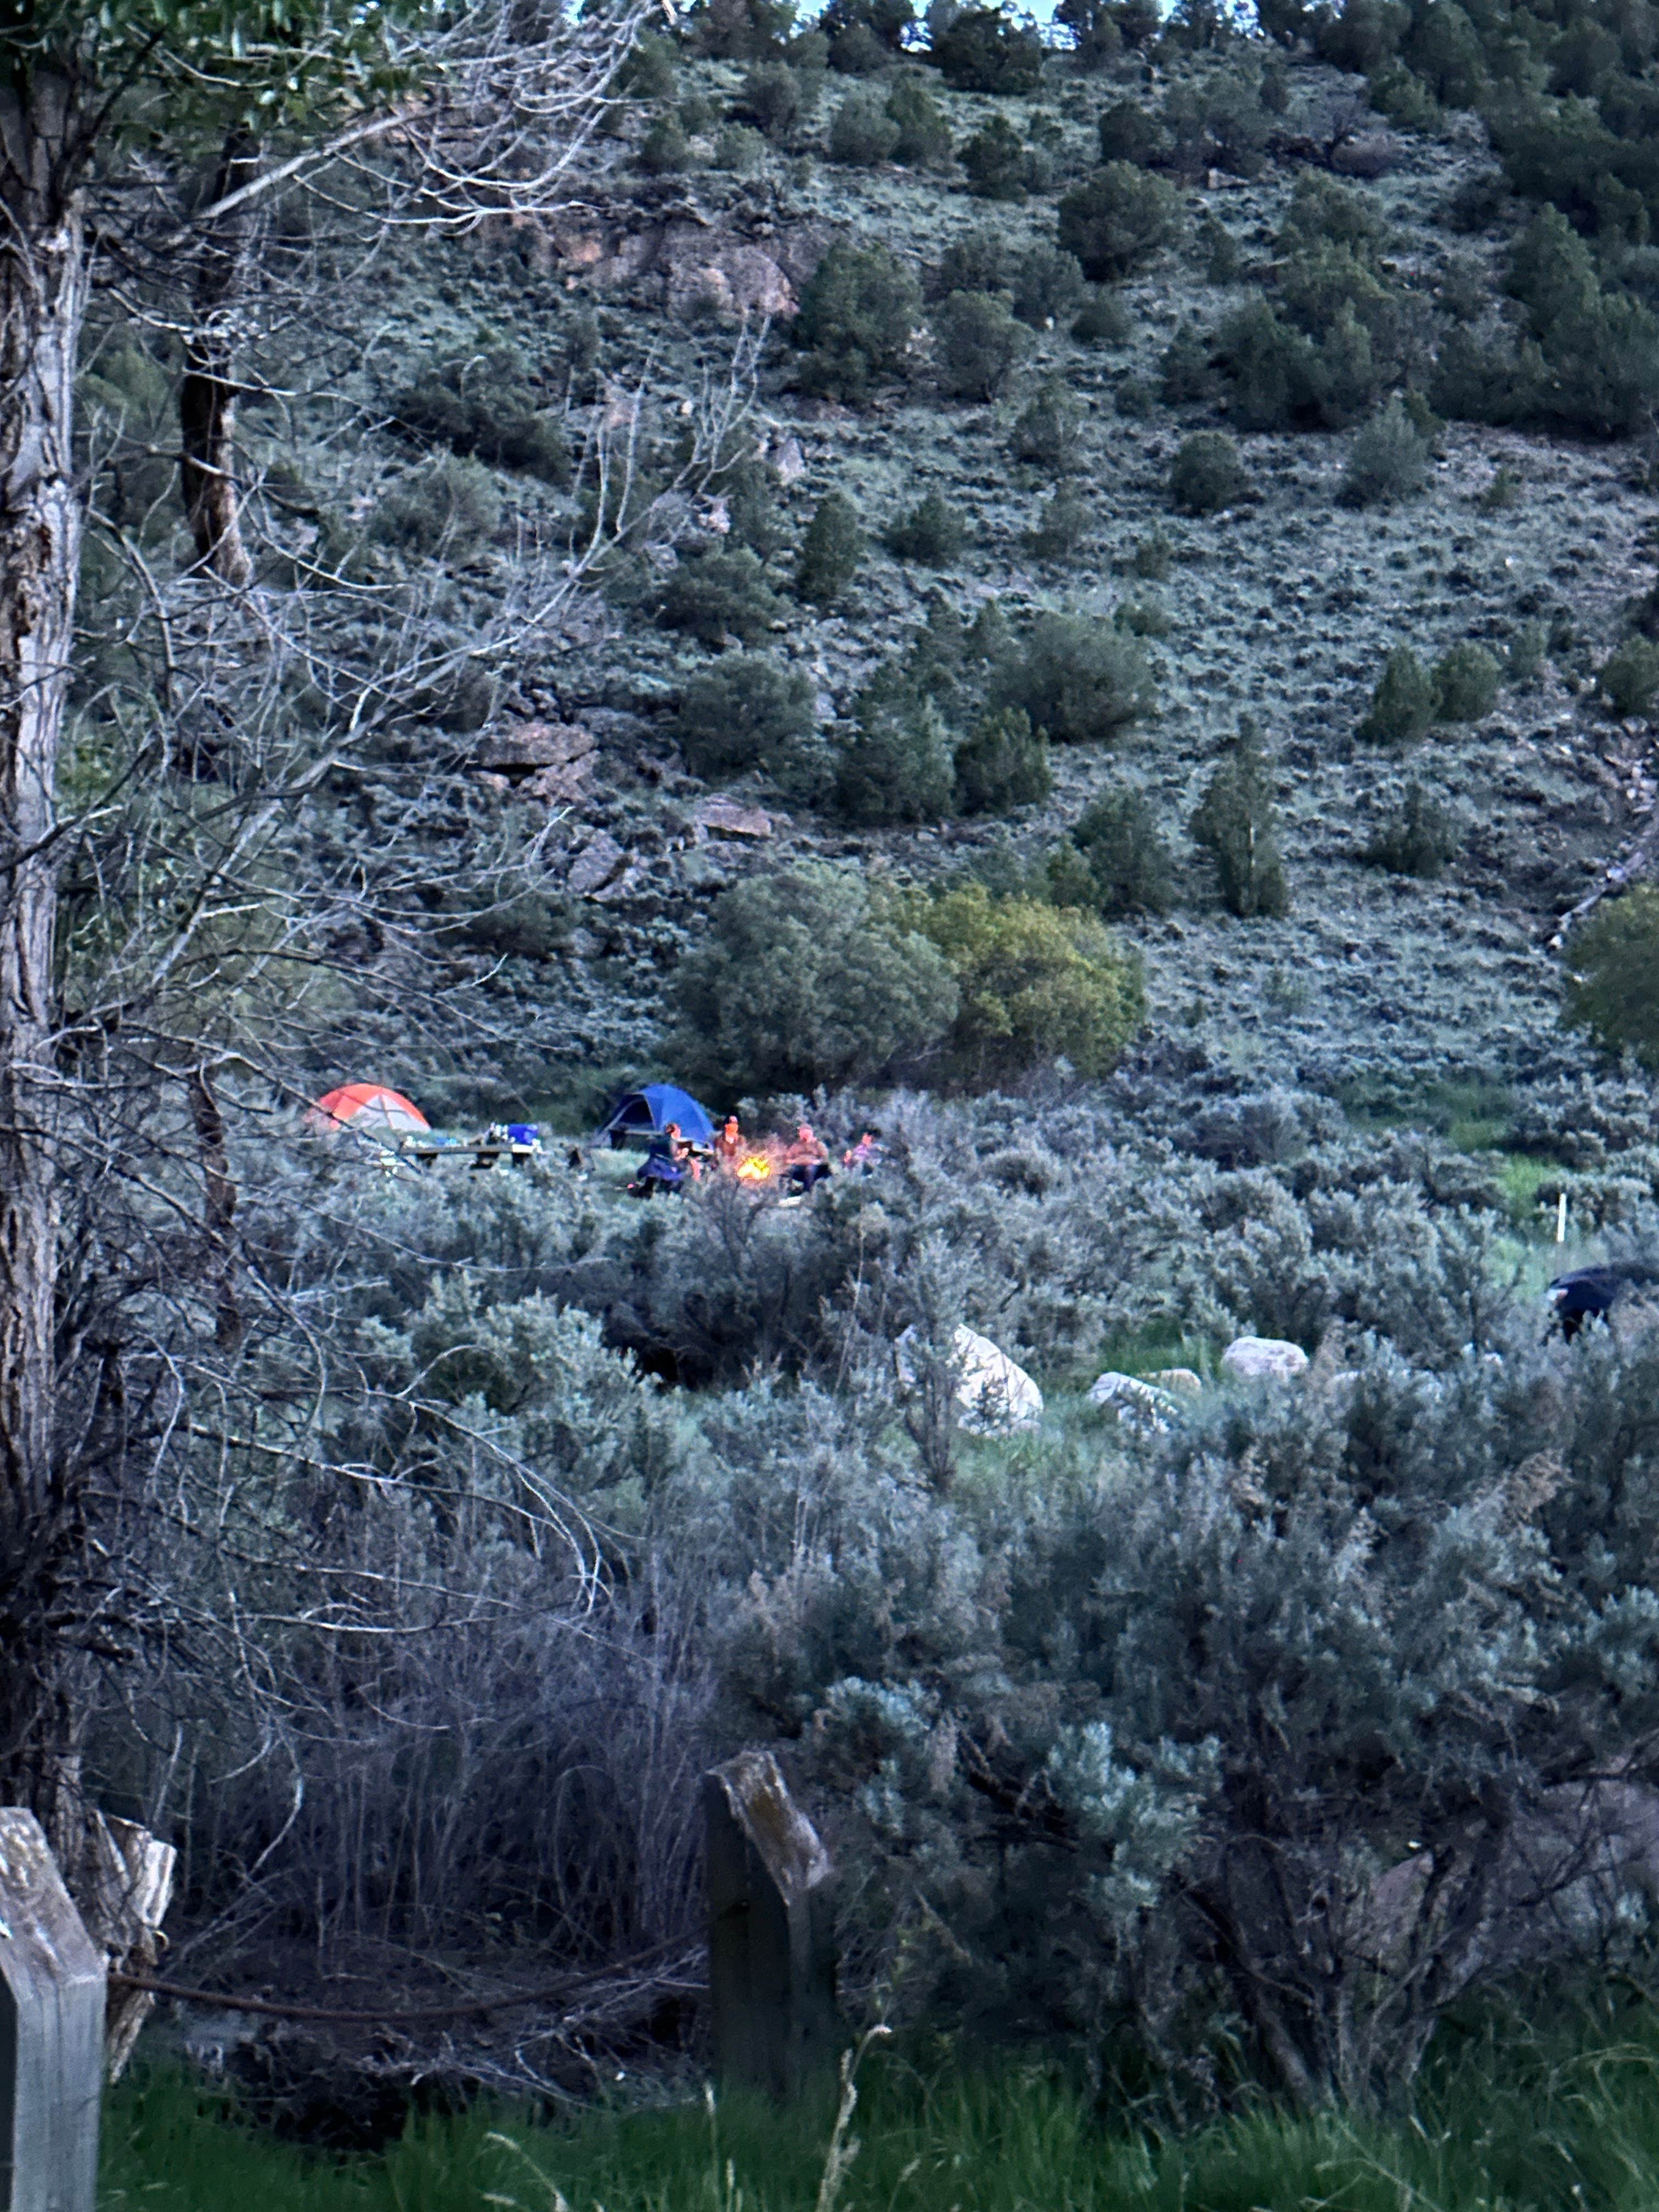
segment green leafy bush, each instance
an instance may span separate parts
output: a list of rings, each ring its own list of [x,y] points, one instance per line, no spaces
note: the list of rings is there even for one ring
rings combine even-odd
[[[1036,331],[1057,326],[1079,304],[1086,291],[1082,270],[1074,256],[1040,244],[1022,257],[1014,271],[1012,308],[1016,318]]]
[[[1344,475],[1341,495],[1345,503],[1360,507],[1410,498],[1420,492],[1426,479],[1431,451],[1431,441],[1422,434],[1398,397],[1395,397],[1354,437]]]
[[[932,317],[935,360],[941,389],[949,396],[975,400],[989,399],[1002,392],[1030,350],[1031,340],[1025,327],[1015,319],[1004,301],[987,292],[956,292],[950,295]]]
[[[803,290],[792,335],[803,356],[797,377],[805,389],[855,404],[863,401],[876,381],[903,373],[909,341],[921,319],[921,291],[914,274],[879,243],[862,247],[842,242],[833,245]]]
[[[900,139],[900,128],[878,94],[862,91],[849,94],[838,106],[830,126],[829,149],[831,158],[838,163],[858,167],[872,167],[894,158]]]
[[[966,537],[957,507],[937,490],[926,495],[917,505],[893,521],[885,535],[885,544],[896,558],[937,568],[950,568],[960,559]]]
[[[925,85],[912,77],[901,77],[888,96],[887,111],[899,132],[892,158],[904,166],[927,169],[945,168],[950,162],[952,152],[952,138],[949,121]]]
[[[1229,911],[1241,918],[1281,917],[1289,910],[1289,890],[1279,851],[1271,781],[1253,721],[1242,717],[1236,745],[1212,775],[1189,826],[1194,842],[1212,854],[1221,896]]]
[[[1124,41],[1117,18],[1116,0],[1060,0],[1053,19],[1070,33],[1077,66],[1088,72],[1102,69],[1121,52]]]
[[[866,31],[890,64],[902,53],[905,38],[916,20],[911,0],[831,0],[817,17],[818,30],[830,41],[830,67],[845,70],[847,63],[836,59],[838,42],[854,31]]]
[[[710,489],[726,500],[729,527],[727,545],[746,547],[763,562],[782,550],[787,539],[784,519],[777,499],[778,480],[775,471],[763,460],[750,455],[733,463],[713,479]]]
[[[905,921],[943,953],[957,982],[960,1008],[945,1044],[947,1073],[979,1086],[1007,1080],[1064,1057],[1079,1074],[1097,1078],[1109,1073],[1145,1018],[1144,989],[1138,962],[1118,945],[1097,918],[1022,896],[995,897],[975,883],[933,899],[915,897],[902,903]]]
[[[1200,81],[1176,85],[1166,100],[1161,121],[1172,139],[1170,162],[1183,175],[1216,168],[1250,179],[1261,174],[1271,122],[1257,95],[1257,83],[1243,73],[1222,70]]]
[[[984,714],[955,750],[955,799],[957,811],[964,815],[1002,814],[1018,807],[1042,803],[1050,794],[1053,781],[1046,737],[1020,708],[1005,708]]]
[[[762,564],[747,548],[710,550],[682,560],[664,584],[658,617],[663,626],[691,635],[705,646],[718,649],[731,637],[749,647],[758,643],[787,616],[787,607],[769,586]]]
[[[1418,781],[1408,784],[1401,809],[1384,821],[1368,842],[1364,856],[1368,863],[1389,872],[1425,879],[1437,878],[1461,848],[1463,831],[1455,814],[1435,799]]]
[[[1195,241],[1199,262],[1209,283],[1225,286],[1237,282],[1243,269],[1243,253],[1231,232],[1212,215],[1207,215],[1201,222]]]
[[[992,94],[1018,94],[1034,90],[1041,82],[1045,50],[1037,32],[996,9],[977,8],[957,13],[930,42],[929,58],[954,90]]]
[[[1089,278],[1109,282],[1133,274],[1180,236],[1183,221],[1178,193],[1166,180],[1124,161],[1113,161],[1061,199],[1057,215],[1057,242],[1061,250],[1073,253]]]
[[[740,773],[753,766],[775,764],[812,733],[815,718],[815,692],[811,680],[799,671],[787,669],[764,655],[730,653],[692,676],[684,688],[674,732],[690,771],[706,780]]]
[[[1105,741],[1152,710],[1155,693],[1151,672],[1139,642],[1103,621],[1046,612],[1036,617],[1022,655],[997,669],[993,679],[993,704],[1021,708],[1056,744]]]
[[[904,669],[889,665],[866,686],[854,702],[853,732],[838,744],[835,793],[836,810],[848,822],[873,827],[939,821],[951,814],[954,800],[955,769],[945,724],[937,705]]]
[[[1080,410],[1067,383],[1054,378],[1042,383],[1016,421],[1010,435],[1009,450],[1014,459],[1054,473],[1070,472],[1079,465]]]
[[[1109,921],[1136,913],[1158,915],[1167,912],[1173,902],[1173,862],[1152,807],[1144,793],[1132,787],[1106,793],[1091,804],[1073,830],[1071,842],[1088,867],[1094,907]]]
[[[959,994],[948,962],[932,941],[875,912],[857,871],[805,864],[775,875],[751,878],[723,894],[715,904],[707,939],[677,969],[674,986],[684,1024],[677,1042],[677,1063],[720,1085],[728,1092],[809,1091],[821,1084],[869,1079],[899,1055],[922,1052],[945,1035],[957,1012]]]
[[[1431,677],[1434,690],[1434,720],[1437,722],[1468,722],[1480,720],[1493,710],[1501,674],[1496,659],[1480,646],[1467,643],[1450,648],[1435,665]]]
[[[1618,897],[1604,899],[1570,939],[1565,955],[1567,969],[1564,1017],[1571,1026],[1588,1028],[1609,1054],[1633,1051],[1648,1072],[1659,1076],[1659,887],[1640,884]]]
[[[674,98],[677,82],[676,52],[672,40],[647,31],[638,37],[617,73],[614,88],[621,96],[641,101],[665,102]]]
[[[827,607],[845,593],[863,559],[865,544],[855,507],[843,494],[831,491],[818,503],[804,536],[796,568],[794,587],[797,597],[807,603]]]
[[[1252,487],[1233,441],[1223,432],[1199,432],[1183,441],[1171,464],[1168,481],[1170,501],[1180,510],[1203,516],[1236,505],[1249,495]]]
[[[1391,650],[1369,707],[1355,733],[1362,742],[1400,745],[1422,738],[1436,717],[1435,683],[1410,647],[1402,645]]]
[[[975,197],[1012,204],[1024,201],[1028,188],[1028,149],[1006,117],[997,113],[958,147],[957,158]]]
[[[1598,673],[1598,688],[1615,714],[1622,718],[1648,715],[1659,695],[1659,644],[1642,636],[1629,637],[1611,654]]]
[[[459,456],[529,473],[560,489],[568,486],[573,468],[569,447],[557,411],[543,404],[523,356],[514,348],[485,337],[469,352],[441,356],[397,395],[392,403],[392,427],[423,444],[442,444]]]

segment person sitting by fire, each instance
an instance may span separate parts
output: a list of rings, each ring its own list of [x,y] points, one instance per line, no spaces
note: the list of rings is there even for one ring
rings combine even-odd
[[[716,1166],[726,1172],[735,1173],[747,1149],[736,1114],[730,1114],[714,1136],[714,1147]]]
[[[652,1136],[637,1181],[628,1185],[630,1194],[649,1198],[662,1191],[679,1190],[690,1175],[695,1176],[699,1170],[690,1145],[684,1139],[678,1124],[672,1121]]]
[[[808,1123],[799,1124],[796,1137],[787,1147],[783,1156],[784,1178],[791,1186],[805,1193],[831,1173],[828,1148]]]
[[[881,1159],[882,1147],[878,1132],[866,1127],[855,1142],[843,1155],[843,1166],[846,1170],[868,1175],[873,1172]]]

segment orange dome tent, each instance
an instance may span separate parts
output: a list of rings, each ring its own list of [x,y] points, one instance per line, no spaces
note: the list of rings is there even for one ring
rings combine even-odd
[[[399,1137],[427,1131],[430,1125],[416,1106],[400,1093],[384,1085],[359,1083],[336,1088],[317,1102],[304,1118],[307,1127],[327,1133],[348,1128],[376,1137]]]

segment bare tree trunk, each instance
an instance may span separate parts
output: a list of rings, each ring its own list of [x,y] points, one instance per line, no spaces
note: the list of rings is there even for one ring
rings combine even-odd
[[[216,1341],[222,1351],[232,1355],[241,1346],[242,1322],[236,1296],[234,1262],[231,1238],[238,1196],[237,1187],[229,1172],[224,1120],[206,1067],[195,1069],[189,1080],[190,1103],[201,1155],[204,1188],[204,1224],[215,1275]]]
[[[59,743],[69,683],[81,530],[71,452],[71,398],[88,271],[80,211],[70,179],[76,167],[75,86],[43,69],[32,75],[26,100],[0,85],[0,1785],[30,1800],[58,1794],[72,1753],[55,1652],[64,1572],[75,1537],[71,1498],[54,1449],[54,1306],[57,1231],[52,955],[56,913],[55,789]]]
[[[186,346],[186,364],[179,401],[182,456],[181,488],[199,559],[224,581],[240,589],[252,581],[253,568],[240,532],[234,448],[235,408],[238,387],[234,379],[234,312],[239,278],[245,267],[257,220],[254,202],[246,203],[216,221],[204,240],[195,291],[196,328]],[[258,148],[240,125],[228,132],[210,190],[210,204],[216,205],[252,181],[258,167]]]

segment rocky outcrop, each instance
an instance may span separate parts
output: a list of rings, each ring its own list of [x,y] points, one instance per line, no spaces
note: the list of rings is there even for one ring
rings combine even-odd
[[[1297,1379],[1309,1368],[1308,1354],[1297,1345],[1285,1340],[1243,1336],[1231,1343],[1222,1355],[1221,1366],[1230,1374],[1243,1380],[1291,1381]]]

